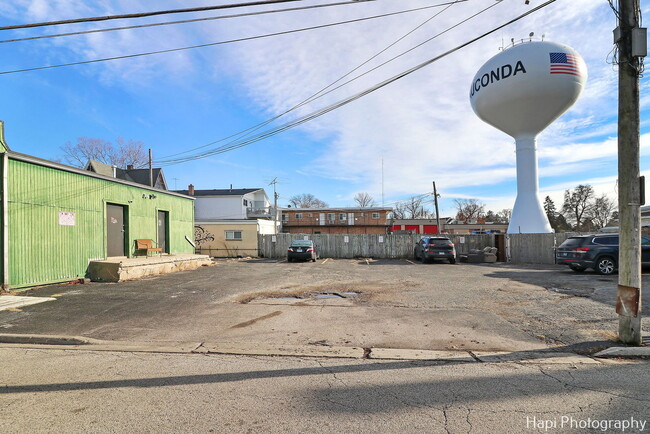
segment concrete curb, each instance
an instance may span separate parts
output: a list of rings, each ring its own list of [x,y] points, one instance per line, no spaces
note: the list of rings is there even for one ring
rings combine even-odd
[[[502,363],[507,362],[533,364],[599,364],[600,362],[592,358],[571,353],[561,353],[549,351],[525,352],[485,352],[409,349],[352,347],[317,345],[281,345],[249,343],[207,342],[154,342],[106,341],[90,338],[74,336],[0,334],[0,348],[60,349],[96,351],[170,353],[185,354],[212,354],[301,357],[338,358],[381,360],[410,360],[470,363]]]
[[[89,338],[74,336],[39,335],[24,335],[4,334],[0,334],[0,343],[17,344],[55,345],[88,345],[96,341],[96,340]]]
[[[601,358],[625,358],[646,357],[650,358],[650,347],[646,346],[647,347],[612,347],[594,354],[594,357]]]

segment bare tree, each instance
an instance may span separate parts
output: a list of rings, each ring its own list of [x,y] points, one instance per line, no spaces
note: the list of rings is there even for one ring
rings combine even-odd
[[[601,196],[596,198],[592,206],[591,219],[596,228],[599,229],[604,227],[608,224],[612,217],[612,215],[616,208],[615,202],[604,194]]]
[[[498,218],[499,218],[502,223],[509,223],[512,213],[512,209],[503,209],[497,213]]]
[[[395,219],[405,219],[406,217],[406,211],[403,203],[397,203],[393,208],[392,215],[394,220]]]
[[[363,208],[376,206],[376,203],[371,195],[366,192],[360,192],[355,195],[354,200],[358,205],[358,206]]]
[[[575,224],[575,229],[581,231],[585,218],[590,217],[593,208],[592,201],[594,197],[593,187],[587,184],[588,185],[579,185],[573,190],[566,190],[564,194],[564,202],[562,210],[566,215],[568,220]]]
[[[455,199],[454,201],[457,211],[456,219],[460,221],[465,221],[479,218],[484,214],[485,205],[476,199]]]
[[[407,219],[427,218],[430,214],[424,209],[422,205],[423,199],[422,197],[415,196],[410,198],[406,201],[399,204],[396,208],[401,208],[403,216],[402,218]]]
[[[130,140],[126,142],[120,137],[116,138],[117,146],[112,143],[105,140],[96,138],[79,137],[76,144],[68,142],[60,148],[63,153],[62,159],[64,163],[77,167],[83,167],[87,164],[88,160],[95,160],[106,164],[113,165],[125,169],[129,165],[136,167],[147,165],[148,159],[143,148],[143,143],[139,141]]]
[[[313,194],[304,193],[302,194],[294,195],[288,200],[292,205],[297,208],[327,208],[328,204],[325,202],[316,198]]]

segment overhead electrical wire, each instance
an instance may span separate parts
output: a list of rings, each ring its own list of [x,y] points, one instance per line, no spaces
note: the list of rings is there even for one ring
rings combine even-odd
[[[411,74],[469,45],[509,25],[514,23],[555,2],[557,0],[549,0],[524,13],[445,52],[398,74],[373,86],[344,99],[308,114],[297,119],[261,133],[248,139],[222,146],[213,150],[192,156],[176,159],[166,160],[157,160],[156,164],[162,166],[167,166],[195,160],[218,154],[227,152],[250,144],[272,136],[312,120],[359,99]]]
[[[193,49],[208,47],[271,37],[307,31],[342,25],[402,14],[441,6],[437,4],[419,8],[400,11],[365,17],[308,27],[267,34],[259,35],[203,44],[155,51],[125,55],[61,64],[4,71],[0,71],[0,75],[4,75],[18,73],[41,70],[88,64],[153,55],[169,53]],[[366,1],[374,1],[372,0],[363,0]]]
[[[141,18],[160,15],[183,13],[208,11],[212,10],[236,8],[240,7],[259,6],[281,3],[301,1],[304,0],[264,0],[259,1],[231,4],[200,7],[169,10],[162,10],[149,12],[114,15],[73,19],[35,23],[6,26],[0,26],[0,31],[52,26],[59,25],[85,23],[121,19]],[[375,0],[362,0],[365,1],[377,1]]]
[[[268,120],[247,129],[224,138],[196,148],[162,157],[161,160],[170,157],[184,154],[213,145],[220,142],[242,136],[237,140],[242,140],[253,132],[294,110],[304,105],[314,101],[328,94],[333,92],[350,83],[389,63],[406,54],[460,25],[485,12],[500,3],[493,3],[493,4],[464,19],[413,47],[361,74],[351,79],[328,91],[326,90],[380,54],[381,52],[371,58],[356,68],[346,74],[297,105],[282,113]],[[395,42],[396,43],[413,32],[436,16],[448,9],[450,5],[442,11],[409,32]]]
[[[252,133],[293,111],[317,99],[330,93],[338,88],[334,89],[329,92],[324,92],[328,89],[351,74],[367,64],[382,54],[444,12],[454,5],[469,0],[457,0],[449,3],[446,7],[415,27],[375,54],[354,68],[326,86],[302,101],[277,115],[267,120],[252,126],[244,130],[214,142],[174,154],[167,155],[160,158],[167,158],[192,152],[238,136],[246,137]],[[359,75],[356,79],[364,75]]]
[[[129,26],[106,28],[80,31],[47,35],[1,40],[0,43],[9,43],[45,39],[61,37],[74,36],[106,32],[147,28],[153,27],[209,21],[223,19],[237,18],[275,13],[288,12],[336,6],[358,4],[364,3],[355,0],[348,1],[291,8],[278,9],[250,12],[244,13],[200,18],[162,22]],[[429,8],[429,6],[421,8],[424,9]]]

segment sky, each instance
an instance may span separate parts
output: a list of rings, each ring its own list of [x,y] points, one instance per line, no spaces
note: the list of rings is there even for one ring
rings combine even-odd
[[[332,206],[354,206],[354,194],[367,191],[379,205],[391,206],[410,197],[431,193],[434,180],[440,197],[440,215],[455,215],[454,199],[477,199],[496,212],[513,206],[516,194],[515,140],[481,121],[470,108],[469,91],[473,76],[483,64],[514,40],[542,39],[572,46],[586,61],[589,78],[577,103],[538,136],[540,198],[549,195],[560,209],[565,190],[587,183],[616,201],[617,155],[617,69],[613,62],[615,15],[606,0],[559,0],[521,20],[369,94],[299,125],[234,149],[179,163],[179,157],[200,155],[232,142],[234,135],[258,126],[252,135],[269,132],[335,104],[448,51],[545,2],[534,0],[469,0],[435,8],[442,0],[376,0],[352,2],[335,6],[44,39],[0,43],[1,72],[200,45],[350,21],[345,24],[156,55],[25,72],[0,74],[0,119],[4,120],[6,140],[13,151],[48,159],[61,159],[61,147],[82,137],[135,140],[152,149],[155,166],[162,166],[170,188],[263,188],[272,199],[273,179],[283,207],[294,194],[310,193]],[[160,0],[153,2],[134,0],[0,0],[0,26],[79,18],[236,3],[229,0]],[[35,36],[328,4],[334,0],[305,0],[270,5],[28,29],[0,31],[1,41]],[[646,115],[650,104],[647,78],[641,78],[641,170],[648,178],[650,134]],[[326,87],[330,92],[306,104],[300,104]],[[360,21],[364,18],[412,9],[418,10]],[[425,207],[432,211],[432,196],[426,196]],[[260,124],[282,114],[280,118],[259,128]]]

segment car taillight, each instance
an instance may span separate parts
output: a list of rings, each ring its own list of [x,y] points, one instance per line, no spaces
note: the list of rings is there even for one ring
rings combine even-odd
[[[581,252],[585,252],[589,251],[589,248],[585,247],[583,248],[576,248],[572,249],[572,251]]]
[[[447,244],[447,246],[452,248],[455,246],[452,244]]]
[[[312,252],[315,250],[313,248],[309,248],[308,247],[307,252]]]
[[[288,248],[289,253],[290,252],[293,251],[292,248]]]

